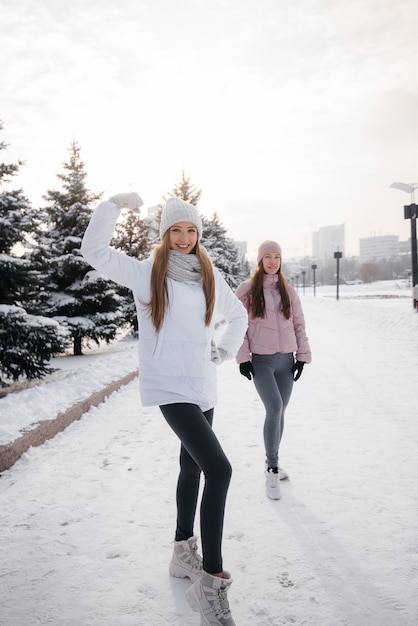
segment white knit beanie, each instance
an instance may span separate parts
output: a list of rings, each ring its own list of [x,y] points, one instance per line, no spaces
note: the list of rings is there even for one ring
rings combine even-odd
[[[159,232],[161,240],[166,232],[173,224],[180,222],[191,222],[196,226],[198,233],[198,240],[200,240],[202,236],[202,221],[196,207],[184,201],[176,196],[171,196],[166,202],[162,211]]]
[[[277,253],[282,255],[282,251],[280,245],[274,241],[268,240],[261,243],[258,249],[257,259],[257,263],[260,263],[264,256],[269,253]]]

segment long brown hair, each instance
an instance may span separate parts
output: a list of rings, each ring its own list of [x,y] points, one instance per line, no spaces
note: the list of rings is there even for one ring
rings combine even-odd
[[[263,290],[264,278],[265,275],[262,260],[261,260],[251,278],[252,284],[249,294],[249,298],[250,312],[254,318],[261,318],[265,317],[265,302]],[[278,277],[277,287],[276,287],[279,292],[281,300],[280,308],[286,320],[291,318],[291,306],[290,299],[287,287],[287,282],[280,269],[277,273]]]
[[[167,230],[162,239],[161,244],[156,247],[154,260],[151,273],[151,298],[150,303],[151,319],[157,333],[161,330],[166,310],[169,304],[169,299],[167,285],[167,275],[168,263],[170,252],[170,239],[169,230]],[[197,242],[194,250],[191,254],[195,253],[201,265],[203,285],[203,290],[206,302],[205,325],[208,326],[211,321],[213,313],[215,301],[215,281],[213,268],[211,260],[204,248]]]

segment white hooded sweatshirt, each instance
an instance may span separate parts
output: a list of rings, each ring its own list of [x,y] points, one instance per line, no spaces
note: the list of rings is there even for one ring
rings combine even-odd
[[[110,248],[109,243],[113,235],[115,224],[120,212],[115,203],[106,201],[99,204],[93,215],[82,242],[81,251],[85,259],[97,270],[108,278],[131,289],[137,310],[139,330],[139,387],[142,406],[159,405],[182,402],[196,404],[204,411],[214,407],[217,401],[216,378],[216,366],[211,360],[211,340],[233,359],[242,343],[248,324],[247,312],[216,268],[214,268],[215,282],[215,308],[211,326],[205,326],[206,303],[201,282],[184,282],[167,278],[169,303],[160,332],[156,332],[150,317],[149,305],[151,297],[150,284],[153,254],[148,259],[141,261]],[[221,321],[222,334],[215,337],[215,323]]]

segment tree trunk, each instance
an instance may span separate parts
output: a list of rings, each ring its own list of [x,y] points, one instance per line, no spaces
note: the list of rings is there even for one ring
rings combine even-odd
[[[78,356],[82,355],[82,337],[80,336],[74,336],[73,341],[73,354],[74,356]]]

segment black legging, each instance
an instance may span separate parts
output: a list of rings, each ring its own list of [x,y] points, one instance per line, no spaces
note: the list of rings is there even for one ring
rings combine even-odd
[[[216,574],[223,571],[222,554],[221,548],[226,497],[232,473],[232,468],[217,438],[212,429],[213,409],[203,412],[197,405],[186,403],[177,403],[159,406],[166,420],[181,441],[180,462],[180,471],[177,487],[177,514],[176,541],[185,540],[192,536],[197,503],[201,470],[204,474],[205,481],[200,510],[200,519],[203,560],[203,569],[210,574]]]

